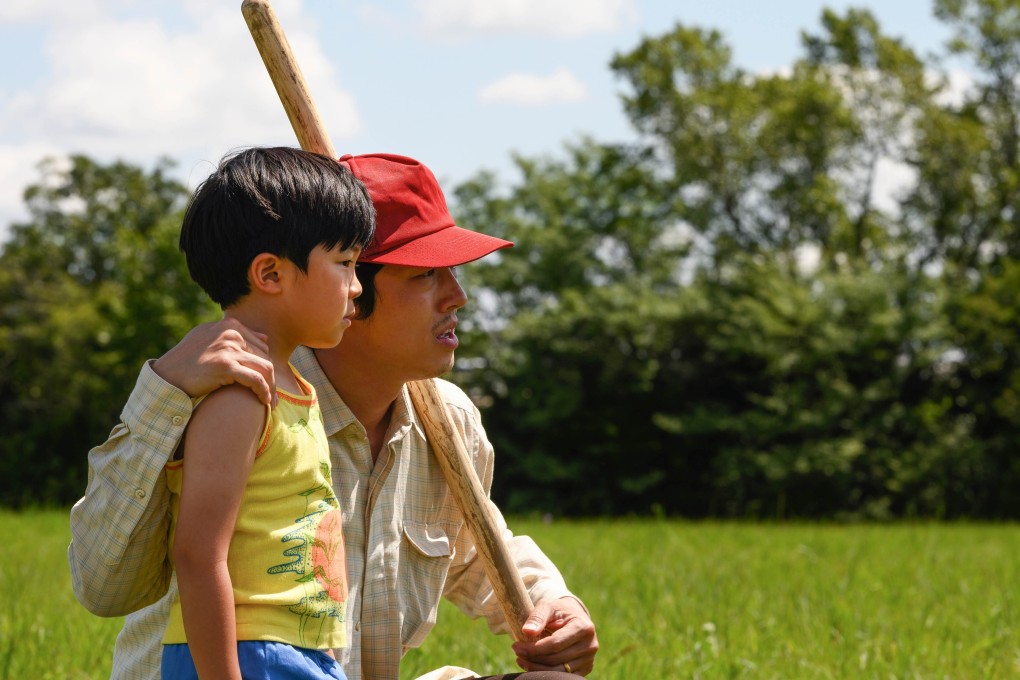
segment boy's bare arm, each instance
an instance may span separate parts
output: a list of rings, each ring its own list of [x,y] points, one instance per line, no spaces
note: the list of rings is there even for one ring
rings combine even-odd
[[[241,680],[237,657],[233,592],[227,565],[227,554],[244,490],[267,414],[266,409],[248,389],[239,385],[218,389],[199,406],[189,426],[184,445],[184,474],[179,515],[173,550],[185,628],[190,650],[200,676]]]

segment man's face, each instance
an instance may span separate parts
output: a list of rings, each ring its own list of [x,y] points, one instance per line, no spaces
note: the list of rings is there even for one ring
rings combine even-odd
[[[375,276],[375,309],[367,319],[354,320],[339,348],[348,359],[372,363],[373,370],[379,377],[401,383],[414,380],[439,376],[452,368],[458,341],[455,331],[457,320],[456,312],[466,304],[467,298],[457,279],[453,268],[419,268],[385,264]]]

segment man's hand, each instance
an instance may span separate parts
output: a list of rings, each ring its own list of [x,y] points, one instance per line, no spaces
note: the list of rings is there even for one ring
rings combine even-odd
[[[522,628],[529,641],[513,643],[513,649],[517,656],[517,664],[526,671],[565,671],[584,676],[592,671],[598,644],[594,623],[579,601],[572,597],[566,597],[554,600],[543,600],[538,603]]]
[[[193,329],[176,345],[154,363],[152,368],[160,377],[194,398],[207,394],[222,386],[237,383],[249,388],[263,404],[275,403],[275,382],[272,363],[268,358],[267,336],[254,332],[233,318],[200,325]]]

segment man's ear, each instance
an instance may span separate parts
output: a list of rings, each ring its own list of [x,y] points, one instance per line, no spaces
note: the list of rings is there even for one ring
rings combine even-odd
[[[254,257],[248,268],[248,276],[250,285],[253,291],[257,291],[267,294],[278,294],[283,291],[284,261],[279,256],[268,253],[260,253]]]

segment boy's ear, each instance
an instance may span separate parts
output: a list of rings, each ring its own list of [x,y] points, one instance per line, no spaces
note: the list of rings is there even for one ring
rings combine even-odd
[[[284,275],[283,259],[278,256],[268,253],[260,253],[254,257],[248,268],[249,283],[253,291],[257,291],[269,294],[277,294],[282,291],[282,279]]]

